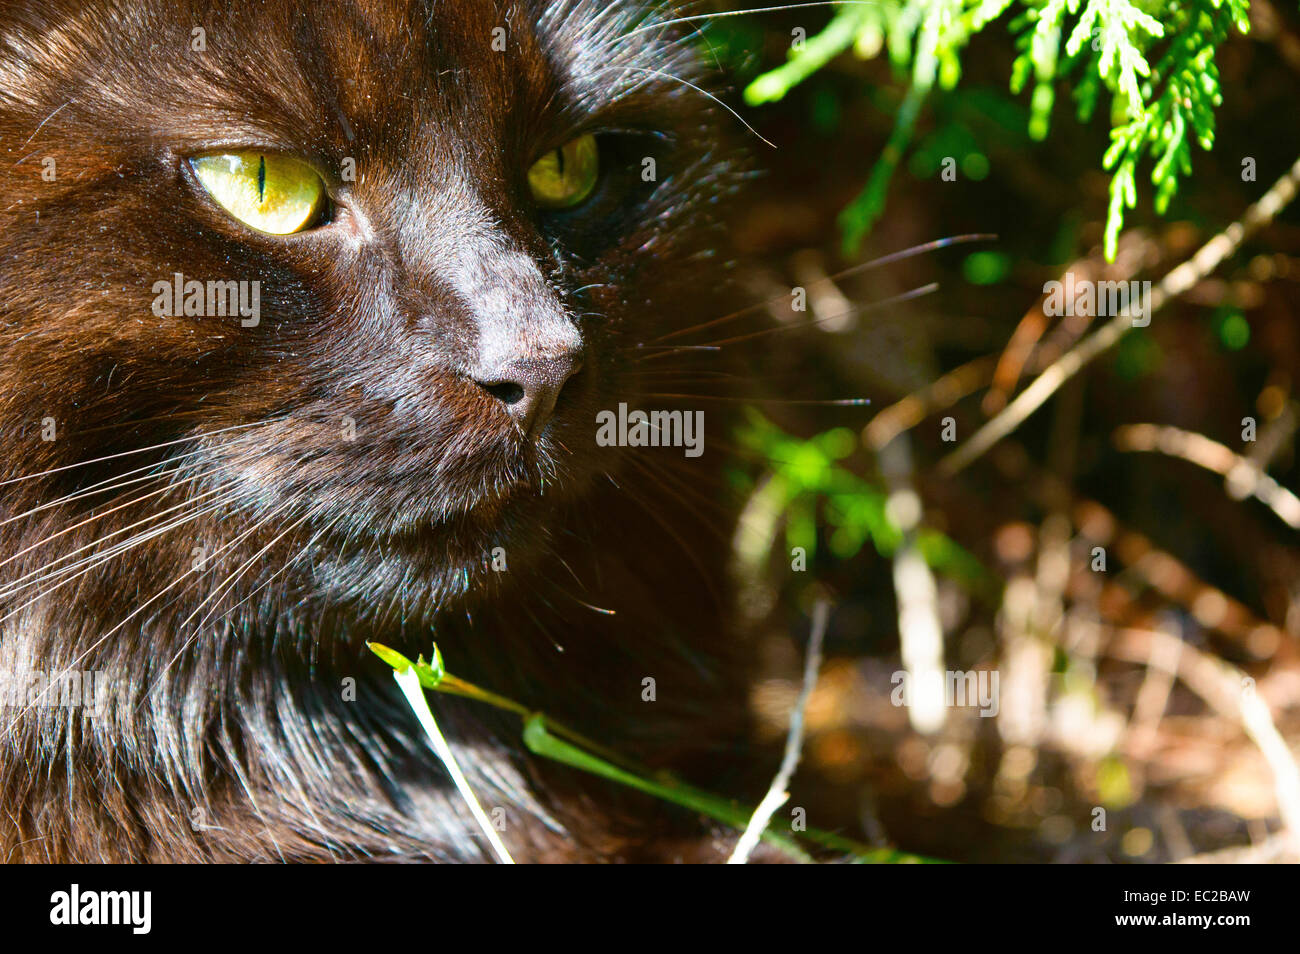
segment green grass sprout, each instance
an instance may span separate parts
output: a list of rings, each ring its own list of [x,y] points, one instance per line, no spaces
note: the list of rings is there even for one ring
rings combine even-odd
[[[436,725],[426,699],[415,687],[472,699],[521,717],[523,742],[530,752],[712,818],[743,832],[753,812],[736,801],[701,790],[662,772],[651,772],[543,714],[500,695],[481,688],[447,672],[437,646],[432,649],[432,662],[420,657],[414,662],[384,644],[369,642],[367,647],[392,668],[417,718],[426,729]],[[830,832],[810,828],[790,835],[768,830],[762,839],[801,863],[813,860],[794,836],[830,850],[850,855],[850,860],[860,863],[936,863],[932,859],[888,849],[875,849]],[[438,734],[429,733],[439,754],[456,781],[455,761],[442,754]],[[467,785],[462,789],[472,810],[477,804]]]

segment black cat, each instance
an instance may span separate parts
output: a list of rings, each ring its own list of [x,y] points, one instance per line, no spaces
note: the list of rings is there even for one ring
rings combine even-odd
[[[563,719],[628,755],[740,794],[731,766],[744,762],[744,665],[726,626],[723,538],[696,509],[718,452],[707,450],[604,446],[595,440],[598,414],[642,401],[654,339],[714,313],[725,277],[715,212],[738,181],[684,23],[638,2],[26,0],[0,6],[0,573],[0,857],[13,861],[486,860],[488,848],[367,639],[416,655],[437,641],[452,672]],[[501,808],[504,842],[517,860],[714,859],[730,848],[687,813],[523,755],[518,718],[441,695],[433,704],[485,809]],[[69,705],[68,674],[85,672],[100,705]]]

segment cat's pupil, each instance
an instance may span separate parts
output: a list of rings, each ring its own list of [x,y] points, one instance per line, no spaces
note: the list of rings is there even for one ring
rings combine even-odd
[[[265,202],[265,197],[266,165],[264,156],[259,156],[258,182],[259,202]]]

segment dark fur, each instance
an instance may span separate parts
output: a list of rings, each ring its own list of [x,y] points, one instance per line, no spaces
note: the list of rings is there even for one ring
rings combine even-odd
[[[0,477],[0,614],[0,680],[63,668],[107,672],[117,703],[99,719],[64,708],[0,709],[0,857],[12,860],[483,860],[486,849],[384,668],[363,646],[373,638],[415,655],[437,640],[452,671],[572,722],[621,751],[722,786],[740,738],[743,681],[716,592],[722,540],[688,511],[682,477],[646,478],[654,452],[596,448],[594,412],[639,400],[634,347],[707,312],[698,288],[718,284],[709,213],[735,180],[719,152],[709,100],[663,73],[702,83],[676,30],[625,36],[648,14],[636,3],[457,0],[202,2],[175,0],[9,0],[0,7]],[[687,814],[521,756],[518,720],[440,695],[434,702],[483,804],[506,808],[506,843],[520,860],[713,857],[718,848]],[[200,151],[239,146],[278,150],[311,161],[333,189],[341,215],[328,228],[278,240],[241,227],[191,183],[181,159]],[[582,329],[586,366],[564,391],[550,429],[534,449],[469,374],[487,327],[526,337],[558,316]],[[539,219],[520,191],[524,169],[539,154],[590,128],[627,132],[626,196],[598,221]],[[152,284],[177,272],[202,280],[261,280],[261,325],[216,318],[154,318]],[[54,582],[14,592],[13,583],[88,544],[78,559],[157,524],[108,535],[198,497],[219,503],[227,489],[243,496],[104,562],[27,606]],[[34,508],[151,463],[153,479],[31,512]],[[634,159],[655,154],[660,181],[642,188]],[[202,572],[187,572],[196,546],[223,552]],[[491,547],[506,548],[508,573],[487,570]],[[507,52],[491,51],[491,29],[509,27]],[[641,679],[657,679],[658,702],[641,702]],[[206,30],[207,52],[189,50],[194,26]],[[339,181],[346,157],[356,159],[357,182]],[[340,439],[343,416],[356,420],[355,442]],[[43,418],[57,421],[58,440],[41,440]],[[42,180],[42,158],[56,159],[57,180]],[[357,680],[357,701],[342,701],[347,677]],[[168,442],[158,450],[83,463]]]

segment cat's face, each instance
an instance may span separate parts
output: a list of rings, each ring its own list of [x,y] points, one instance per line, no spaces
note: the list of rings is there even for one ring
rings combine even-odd
[[[236,528],[273,528],[286,554],[314,545],[401,560],[446,588],[471,577],[493,547],[531,547],[549,513],[616,465],[594,441],[596,412],[638,399],[632,349],[673,329],[690,303],[680,277],[709,242],[696,221],[725,185],[705,97],[668,74],[693,79],[690,54],[637,4],[485,0],[186,2],[179,0],[54,1],[0,14],[0,421],[7,442],[2,480],[70,468],[3,488],[16,512],[161,460],[180,484],[146,506],[192,508],[201,495]],[[127,495],[128,487],[60,509],[61,518]],[[85,461],[166,443],[160,450],[86,466]]]

